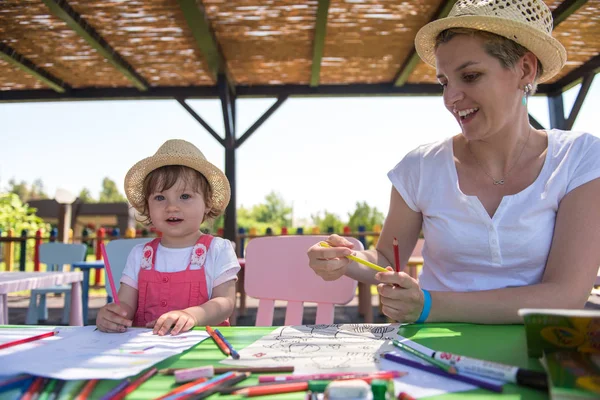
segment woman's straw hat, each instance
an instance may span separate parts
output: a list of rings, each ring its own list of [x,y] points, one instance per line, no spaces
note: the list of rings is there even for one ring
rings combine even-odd
[[[435,47],[437,35],[448,28],[468,28],[490,32],[508,38],[521,45],[537,56],[543,67],[543,75],[539,78],[539,82],[545,81],[557,74],[566,62],[566,50],[560,42],[551,36],[553,21],[551,12],[542,0],[458,0],[453,7],[447,17],[429,23],[420,29],[415,38],[415,46],[417,52],[423,61],[435,67]]]
[[[205,176],[212,189],[212,209],[221,211],[225,209],[229,202],[230,198],[230,186],[227,178],[222,171],[206,160],[202,152],[192,144],[186,141],[178,139],[173,139],[165,142],[157,151],[153,156],[144,159],[135,164],[127,173],[124,184],[126,196],[133,207],[140,212],[144,207],[145,199],[143,195],[143,184],[147,175],[154,170],[164,166],[175,165],[182,165],[193,169]]]

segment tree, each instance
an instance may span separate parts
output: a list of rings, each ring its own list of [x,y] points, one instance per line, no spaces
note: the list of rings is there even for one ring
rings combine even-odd
[[[378,211],[376,207],[371,208],[366,202],[356,202],[356,210],[351,214],[349,214],[349,222],[348,224],[352,231],[354,232],[358,231],[358,226],[364,226],[366,230],[370,230],[375,224],[382,225],[384,220],[384,216],[382,212]]]
[[[96,201],[92,196],[90,192],[87,188],[83,188],[80,192],[78,196],[79,200],[84,203],[96,203]]]
[[[325,210],[322,218],[320,212],[311,216],[313,225],[319,227],[320,232],[326,233],[331,226],[335,233],[339,233],[343,232],[344,223],[341,221],[340,217],[335,214],[331,213]]]
[[[48,231],[49,225],[44,223],[42,219],[36,215],[35,216],[36,209],[29,206],[21,200],[17,194],[13,193],[4,193],[0,195],[0,229],[5,232],[12,228],[15,231],[15,235],[20,235],[22,230],[27,230],[31,235],[40,228],[42,228]]]
[[[24,181],[20,181],[22,182],[18,183],[13,179],[9,180],[9,185],[8,189],[9,193],[14,193],[24,202],[28,200],[30,191],[29,192],[28,184]]]
[[[286,203],[280,194],[272,192],[265,197],[266,204],[255,205],[252,209],[251,214],[252,218],[258,222],[271,224],[273,227],[290,226],[291,224],[292,207]]]
[[[33,182],[28,200],[48,199],[48,195],[45,193],[43,181],[42,180],[38,178]]]
[[[114,181],[107,177],[104,177],[102,184],[102,190],[99,198],[99,202],[104,203],[108,203],[127,202],[126,198],[120,193]]]

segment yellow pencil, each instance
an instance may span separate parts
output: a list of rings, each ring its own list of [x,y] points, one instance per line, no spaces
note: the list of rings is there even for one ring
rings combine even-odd
[[[373,269],[378,272],[387,272],[387,269],[375,264],[360,258],[352,255],[351,255],[346,256],[346,257],[359,263]],[[331,248],[332,246],[325,242],[319,242],[320,246],[323,247]]]

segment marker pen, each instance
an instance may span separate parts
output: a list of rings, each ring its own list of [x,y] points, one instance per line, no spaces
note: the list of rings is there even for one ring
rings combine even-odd
[[[534,371],[499,363],[467,357],[445,352],[434,352],[432,357],[448,365],[453,365],[459,372],[466,372],[481,376],[519,384],[546,391],[547,389],[547,375],[543,372]]]

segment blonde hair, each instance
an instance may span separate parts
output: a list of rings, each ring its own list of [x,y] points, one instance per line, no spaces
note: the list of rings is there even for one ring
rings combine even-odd
[[[207,220],[213,220],[219,216],[222,211],[213,209],[212,198],[212,188],[204,175],[194,169],[180,165],[168,165],[156,169],[150,172],[143,181],[142,194],[145,201],[139,215],[144,219],[140,222],[147,224],[151,223],[149,212],[148,198],[152,193],[161,192],[169,189],[174,186],[180,176],[183,179],[187,187],[194,192],[202,195],[207,209],[209,210],[205,216],[203,223]]]
[[[454,37],[458,35],[466,35],[474,37],[476,36],[484,39],[484,48],[487,54],[499,60],[501,64],[504,68],[512,68],[520,58],[524,56],[529,50],[523,46],[505,37],[490,32],[467,28],[450,28],[441,32],[436,39],[435,50],[441,44],[449,42]],[[543,73],[543,66],[538,58],[536,76],[533,83],[531,81],[532,89],[528,95],[532,95],[536,92],[538,79]]]

